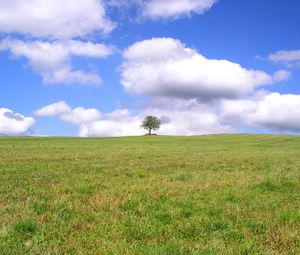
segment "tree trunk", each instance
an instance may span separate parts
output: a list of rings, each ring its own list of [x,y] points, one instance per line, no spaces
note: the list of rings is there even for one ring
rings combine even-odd
[[[151,135],[151,129],[149,129],[149,135]]]

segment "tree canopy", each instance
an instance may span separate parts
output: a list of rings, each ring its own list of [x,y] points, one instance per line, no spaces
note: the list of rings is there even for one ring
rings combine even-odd
[[[147,130],[149,135],[151,135],[152,130],[158,130],[160,128],[161,124],[161,122],[157,117],[153,116],[147,116],[143,121],[141,127]]]

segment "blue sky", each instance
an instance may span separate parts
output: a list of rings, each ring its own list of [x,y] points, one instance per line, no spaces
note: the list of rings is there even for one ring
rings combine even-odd
[[[247,1],[225,0],[173,0],[165,1],[151,0],[111,1],[89,0],[67,0],[64,5],[58,0],[47,1],[35,0],[24,1],[18,0],[7,1],[0,0],[0,135],[118,136],[144,134],[138,125],[147,114],[156,115],[164,121],[159,134],[188,135],[215,133],[248,132],[271,133],[300,133],[300,49],[299,44],[300,2],[295,0],[255,0]]]

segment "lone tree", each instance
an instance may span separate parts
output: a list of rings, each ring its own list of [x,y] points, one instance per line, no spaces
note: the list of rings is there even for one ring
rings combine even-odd
[[[148,130],[149,133],[147,134],[151,135],[151,131],[154,130],[158,130],[160,128],[161,122],[157,117],[153,116],[147,116],[143,121],[141,127],[147,130]]]

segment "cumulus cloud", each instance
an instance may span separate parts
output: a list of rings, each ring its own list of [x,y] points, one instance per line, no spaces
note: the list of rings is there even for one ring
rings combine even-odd
[[[18,33],[38,37],[45,37],[55,39],[65,39],[77,37],[83,37],[91,34],[94,32],[99,32],[106,34],[110,32],[114,29],[115,25],[106,15],[102,0],[63,0],[65,1],[57,0],[8,0],[0,0],[0,32],[9,33]]]
[[[117,109],[111,112],[103,114],[99,110],[94,108],[88,109],[82,107],[72,108],[64,102],[58,102],[44,107],[36,111],[35,115],[41,117],[56,116],[63,122],[78,125],[79,129],[79,136],[84,137],[91,137],[96,136],[100,137],[111,136],[132,136],[145,134],[145,132],[140,126],[144,118],[148,115],[154,115],[161,119],[162,125],[158,133],[169,135],[191,135],[213,133],[227,133],[235,130],[229,125],[225,125],[220,122],[216,113],[214,112],[212,107],[200,103],[194,100],[162,99],[166,103],[162,106],[158,100],[139,112],[135,113],[128,109]],[[172,109],[166,106],[172,104]]]
[[[116,136],[139,135],[146,133],[139,127],[145,116],[150,115],[156,116],[162,120],[162,125],[157,134],[174,135],[194,135],[218,133],[226,133],[237,132],[240,127],[265,129],[277,132],[300,132],[300,95],[269,93],[263,93],[257,93],[254,97],[242,100],[222,100],[214,104],[200,103],[195,100],[187,100],[164,98],[157,100],[137,114],[125,109],[121,110],[117,110],[111,113],[103,115],[101,119],[95,122],[91,122],[80,126],[79,136]]]
[[[114,48],[103,44],[98,44],[90,42],[85,42],[73,40],[48,42],[42,41],[24,41],[8,38],[0,42],[0,51],[8,50],[16,57],[23,57],[28,60],[30,67],[42,75],[44,83],[49,84],[55,83],[62,84],[80,83],[81,84],[101,84],[101,79],[99,75],[95,73],[87,73],[81,70],[77,71],[72,70],[71,65],[71,57],[74,56],[78,57],[101,58],[108,57],[106,56],[113,54]]]
[[[57,116],[63,121],[67,123],[76,124],[80,124],[92,122],[99,120],[101,118],[101,114],[97,109],[93,108],[88,108],[78,107],[73,109],[66,103],[62,101],[61,102],[57,102],[43,107],[35,111],[35,115],[39,117],[44,117]]]
[[[19,113],[15,113],[9,109],[5,108],[0,108],[0,134],[3,135],[25,135],[33,125],[34,125],[35,121],[32,117],[25,117]]]
[[[139,114],[135,115],[128,110],[118,110],[103,117],[101,120],[82,125],[81,124],[79,135],[84,137],[91,136],[132,136],[145,134],[145,130],[141,129],[140,125],[145,116],[150,115],[156,116],[162,120],[161,128],[156,132],[162,135],[195,135],[213,133],[225,133],[232,132],[234,129],[228,125],[223,125],[219,122],[218,117],[215,113],[208,111],[204,111],[201,107],[193,109],[172,110],[151,107],[146,109],[145,109]],[[112,119],[109,117],[112,113],[116,117]],[[127,112],[126,118],[122,113]],[[118,119],[116,116],[120,114]]]
[[[285,65],[289,67],[296,66],[300,66],[300,50],[292,50],[288,51],[284,50],[279,50],[281,51],[278,51],[269,55],[268,58],[271,61],[275,63],[280,63]]]
[[[80,126],[79,135],[84,137],[91,136],[118,136],[141,135],[146,132],[140,128],[141,121],[148,115],[154,115],[161,119],[162,125],[157,133],[161,135],[194,135],[237,132],[241,127],[259,129],[263,128],[269,130],[277,132],[300,132],[300,95],[269,93],[257,93],[254,97],[246,99],[232,100],[225,99],[213,104],[201,103],[199,101],[191,99],[186,100],[178,99],[162,98],[152,101],[150,105],[136,114],[127,109],[117,110],[111,113],[103,114],[100,119],[94,122],[84,123]]]
[[[99,120],[101,118],[101,114],[97,109],[93,108],[91,108],[87,109],[82,107],[79,107],[72,109],[70,112],[60,115],[60,119],[65,122],[75,124],[89,123],[92,122]]]
[[[79,136],[114,136],[137,135],[143,133],[140,127],[140,118],[137,116],[133,116],[129,110],[125,109],[119,109],[107,114],[102,114],[99,110],[95,108],[91,108],[77,107],[73,109],[67,104],[64,102],[56,102],[58,103],[51,104],[36,110],[35,115],[39,117],[43,117],[56,116],[62,121],[66,123],[74,124],[79,126]]]
[[[107,17],[104,6],[105,3],[101,0],[66,0],[62,1],[58,0],[12,0],[10,1],[0,0],[0,32],[13,36],[0,42],[0,51],[7,50],[11,51],[12,55],[17,58],[22,57],[27,59],[31,68],[42,76],[44,84],[92,84],[99,85],[102,81],[101,77],[95,72],[89,72],[82,70],[73,70],[71,65],[72,57],[102,58],[112,54],[114,48],[102,44],[77,40],[85,40],[90,36],[98,33],[107,34],[114,29],[115,24]],[[26,41],[18,39],[12,39],[17,32],[19,38],[26,38]],[[78,38],[73,41],[72,38]]]
[[[84,137],[107,137],[128,136],[133,136],[140,135],[144,134],[143,130],[140,128],[141,120],[139,116],[132,116],[130,111],[126,109],[121,110],[117,110],[102,117],[102,119],[94,122],[86,123],[80,125],[79,136]]]
[[[105,9],[111,7],[122,9],[127,6],[136,8],[137,12],[140,17],[155,19],[162,18],[164,19],[169,18],[175,19],[183,16],[188,16],[193,13],[202,14],[213,6],[218,0],[168,0],[166,1],[156,0],[66,0],[62,1],[58,0],[29,0],[25,1],[21,0],[0,0],[0,31],[8,34],[17,33],[34,37],[40,37],[54,39],[68,39],[80,37],[82,38],[97,33],[108,34],[116,27],[116,23],[110,20]]]
[[[73,109],[67,104],[64,102],[58,102],[46,106],[36,110],[35,115],[39,117],[44,117],[55,116],[59,118],[62,122],[78,125],[79,129],[79,136],[111,136],[134,135],[142,134],[142,133],[139,127],[140,123],[139,124],[140,118],[132,116],[130,111],[126,109],[119,109],[107,114],[102,114],[99,110],[95,108],[91,108],[77,107]]]
[[[217,102],[212,103],[202,102],[192,99],[156,98],[151,101],[148,106],[135,113],[128,109],[118,109],[109,113],[102,113],[97,109],[93,108],[89,109],[78,107],[73,109],[63,102],[59,102],[42,108],[36,112],[36,116],[57,116],[61,121],[77,125],[79,129],[78,136],[85,137],[128,136],[142,135],[146,133],[140,126],[144,118],[148,115],[153,115],[158,117],[162,123],[161,127],[157,133],[163,135],[194,135],[237,132],[241,128],[259,129],[263,128],[269,130],[278,132],[300,132],[300,95],[259,92],[252,97],[247,99],[237,99],[233,100],[223,99]]]
[[[229,124],[224,124],[220,122],[218,114],[214,111],[214,107],[195,103],[195,104],[188,106],[190,102],[185,102],[185,108],[181,105],[177,105],[173,108],[167,107],[163,108],[159,107],[150,107],[144,110],[142,116],[153,115],[159,117],[162,121],[162,125],[159,131],[159,134],[168,135],[198,135],[205,134],[226,133],[230,133],[235,131],[234,127]],[[174,101],[172,105],[177,104]]]
[[[160,17],[165,18],[169,17],[176,18],[193,13],[202,13],[213,5],[216,0],[171,0],[167,1],[147,0],[122,0],[118,1],[112,0],[67,0],[63,1],[57,0],[15,0],[8,1],[4,0],[0,0],[0,33],[7,34],[13,38],[17,35],[18,39],[6,39],[0,42],[0,51],[9,50],[14,57],[23,57],[27,59],[30,67],[41,75],[45,84],[91,84],[98,85],[102,83],[101,77],[96,72],[89,72],[82,70],[73,70],[71,64],[73,56],[92,58],[101,58],[112,54],[113,50],[112,47],[97,43],[78,41],[78,37],[81,40],[86,40],[97,33],[108,34],[116,27],[116,23],[113,22],[107,17],[106,8],[111,7],[122,9],[126,6],[134,6],[135,9],[139,16],[154,18]],[[19,40],[21,38],[26,38],[26,41]]]
[[[153,39],[141,41],[134,44],[124,51],[123,55],[125,59],[121,71],[121,82],[125,89],[129,92],[136,95],[157,96],[166,96],[184,98],[198,98],[203,100],[207,100],[225,98],[234,98],[252,92],[258,87],[289,78],[289,72],[284,71],[276,72],[273,76],[259,70],[248,69],[244,68],[237,63],[226,60],[208,59],[193,49],[187,47],[178,40],[170,38],[153,38]]]
[[[300,132],[300,95],[271,93],[266,95],[261,95],[255,98],[246,100],[230,100],[222,102],[222,113],[220,118],[222,123],[230,123],[234,125],[238,123],[242,123],[249,127],[263,127],[275,131],[279,131]]]
[[[177,18],[183,16],[190,15],[193,13],[202,14],[213,6],[216,0],[170,0],[166,1],[156,0],[150,0],[148,1],[144,1],[143,12],[142,10],[142,15],[153,19],[162,18]]]
[[[58,116],[69,113],[72,111],[71,107],[67,104],[65,102],[61,101],[62,102],[58,102],[48,105],[37,110],[36,109],[35,115],[39,117],[40,117]]]

